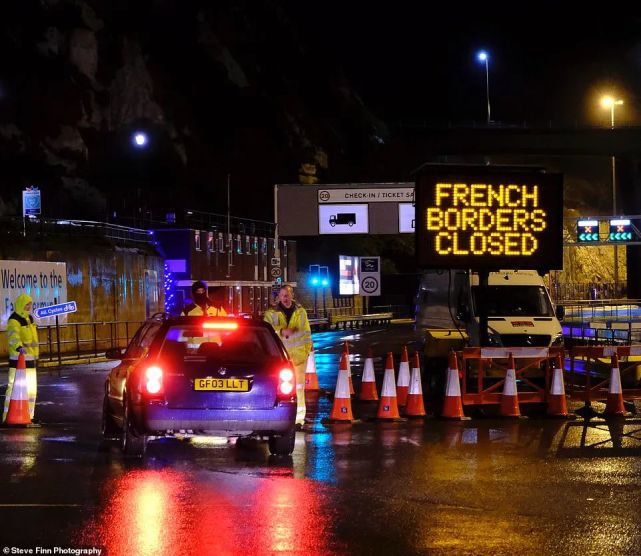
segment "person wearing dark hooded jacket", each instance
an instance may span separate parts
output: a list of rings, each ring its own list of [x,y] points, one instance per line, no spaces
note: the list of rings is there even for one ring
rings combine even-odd
[[[33,304],[32,299],[28,294],[22,294],[17,297],[14,306],[14,311],[10,316],[7,323],[7,332],[9,359],[8,385],[5,394],[5,401],[2,421],[5,421],[8,412],[12,394],[19,354],[23,353],[25,357],[29,412],[32,421],[34,417],[37,390],[36,361],[39,354],[38,332],[31,313]]]
[[[191,287],[193,298],[193,302],[183,308],[183,314],[186,316],[227,316],[227,313],[223,307],[215,307],[207,294],[207,286],[204,282],[199,280],[194,282]]]

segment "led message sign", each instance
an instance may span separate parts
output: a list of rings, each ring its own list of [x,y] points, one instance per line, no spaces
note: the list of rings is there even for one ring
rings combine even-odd
[[[600,238],[599,233],[599,222],[596,220],[579,220],[577,224],[577,242],[598,242]]]
[[[609,239],[614,242],[621,241],[633,241],[633,231],[630,219],[613,219],[609,221],[610,230]]]
[[[545,270],[562,268],[562,175],[533,171],[499,171],[491,167],[458,167],[456,171],[448,171],[446,166],[434,166],[419,174],[416,185],[417,253],[419,266],[424,268],[505,269],[536,269]]]

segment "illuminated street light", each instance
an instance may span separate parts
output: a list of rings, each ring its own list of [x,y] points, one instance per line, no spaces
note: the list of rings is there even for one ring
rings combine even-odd
[[[614,129],[615,122],[614,117],[615,106],[623,105],[624,101],[620,99],[616,99],[613,97],[608,95],[601,98],[601,104],[603,108],[610,109],[611,119],[611,128]]]
[[[487,110],[487,122],[489,125],[491,118],[490,104],[489,89],[489,54],[484,50],[482,50],[477,53],[477,57],[478,61],[484,63],[486,72],[486,88]]]
[[[143,132],[136,132],[133,136],[133,144],[138,148],[144,148],[148,143],[148,136]]]
[[[615,106],[619,106],[624,104],[623,99],[615,99],[613,96],[607,95],[601,98],[602,107],[610,110],[610,121],[611,129],[614,130],[615,126]],[[611,170],[612,192],[612,212],[613,216],[617,216],[616,189],[616,160],[614,154],[611,157]],[[614,249],[614,270],[615,296],[617,291],[619,275],[618,260],[618,248],[615,244]]]

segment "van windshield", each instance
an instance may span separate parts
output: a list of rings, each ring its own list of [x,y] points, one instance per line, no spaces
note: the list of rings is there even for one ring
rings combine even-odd
[[[505,317],[516,316],[549,317],[555,316],[545,288],[541,286],[487,286],[481,295],[480,286],[472,286],[472,293],[475,316],[479,315],[481,308],[484,308],[489,316],[501,316]]]

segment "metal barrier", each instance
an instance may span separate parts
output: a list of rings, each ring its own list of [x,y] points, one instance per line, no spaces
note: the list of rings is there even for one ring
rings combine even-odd
[[[514,357],[516,369],[515,370],[519,403],[546,403],[549,395],[552,366],[552,361],[559,356],[563,357],[564,352],[563,348],[537,348],[533,347],[519,348],[465,348],[456,355],[462,360],[461,368],[463,375],[461,394],[463,405],[475,405],[500,404],[502,389],[504,385],[509,355]],[[537,377],[537,383],[525,375],[526,371],[542,371],[542,377]],[[487,373],[491,370],[496,370],[496,373]]]
[[[624,400],[636,400],[641,399],[641,388],[639,388],[639,376],[631,376],[639,373],[638,369],[641,365],[641,344],[631,346],[581,346],[573,347],[570,351],[570,376],[567,385],[567,391],[571,399],[583,401],[588,405],[593,401],[603,401],[607,400],[611,364],[610,359],[612,355],[617,355],[619,359],[619,366]],[[639,361],[630,361],[629,357],[640,356]]]
[[[98,356],[108,349],[114,347],[125,347],[144,321],[103,321],[101,322],[73,323],[38,327],[40,344],[40,361],[56,361],[60,364],[63,359],[78,359],[89,356]],[[1,345],[7,346],[6,331],[0,331]]]

